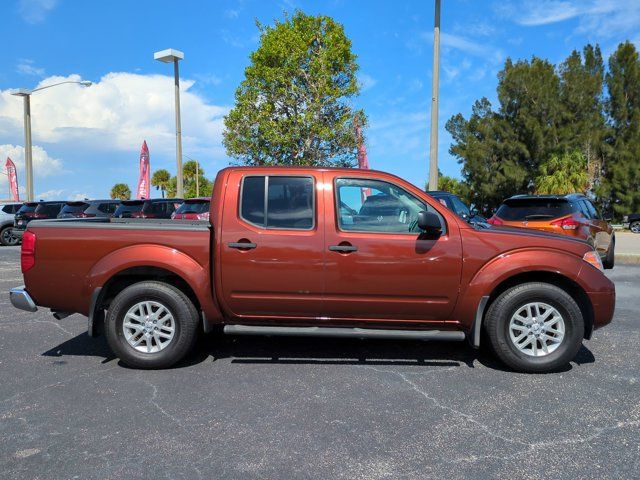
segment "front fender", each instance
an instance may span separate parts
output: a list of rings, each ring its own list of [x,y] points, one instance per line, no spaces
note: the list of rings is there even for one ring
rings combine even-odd
[[[134,267],[154,267],[163,269],[171,272],[183,279],[193,290],[208,321],[221,318],[221,314],[213,300],[213,293],[210,278],[210,271],[208,265],[204,266],[199,264],[195,259],[185,253],[174,248],[155,244],[140,244],[122,248],[114,251],[99,260],[88,272],[86,298],[90,297],[97,288],[102,288],[112,278],[119,273]]]
[[[552,249],[542,249],[538,247],[534,249],[520,249],[501,254],[487,262],[473,274],[468,286],[461,293],[460,301],[456,308],[454,317],[465,329],[469,330],[474,322],[478,306],[483,296],[488,296],[503,282],[512,277],[526,273],[540,272],[556,274],[567,278],[578,284],[585,290],[585,286],[578,276],[584,263],[582,259],[576,255],[563,251]]]

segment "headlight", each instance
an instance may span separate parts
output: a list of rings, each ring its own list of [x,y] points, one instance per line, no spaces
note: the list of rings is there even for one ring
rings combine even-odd
[[[584,253],[583,260],[591,265],[601,271],[603,271],[603,265],[599,254],[594,250]]]

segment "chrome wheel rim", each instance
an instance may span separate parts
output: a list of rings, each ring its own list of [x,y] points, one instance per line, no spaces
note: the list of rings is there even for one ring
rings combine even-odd
[[[172,314],[167,307],[160,303],[155,301],[144,301],[135,304],[129,309],[125,315],[123,323],[123,330],[124,336],[129,345],[139,352],[146,353],[157,353],[166,348],[174,338],[176,323]]]
[[[630,227],[630,230],[634,233],[640,233],[640,222],[633,222]]]
[[[548,304],[540,302],[532,302],[519,307],[511,318],[509,325],[509,335],[512,342],[519,351],[529,356],[540,357],[548,355],[555,351],[561,344],[565,335],[565,326],[563,318],[556,308]]]

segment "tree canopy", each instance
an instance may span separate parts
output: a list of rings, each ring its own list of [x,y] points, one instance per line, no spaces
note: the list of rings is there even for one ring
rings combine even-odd
[[[617,217],[640,209],[640,65],[635,45],[625,41],[611,56],[606,70],[599,46],[587,45],[581,52],[573,51],[559,66],[537,57],[527,60],[507,61],[498,75],[497,104],[495,109],[485,97],[476,101],[468,118],[459,113],[450,118],[445,127],[454,139],[449,151],[462,163],[462,180],[469,190],[467,200],[487,215],[506,197],[519,193],[574,191],[591,194],[604,207],[612,206]]]
[[[325,166],[329,165],[352,166],[356,163],[357,142],[353,121],[357,114],[362,124],[367,122],[363,112],[353,110],[348,101],[359,93],[356,58],[351,49],[351,42],[344,32],[343,26],[327,16],[313,16],[297,11],[271,26],[258,25],[260,32],[260,44],[250,57],[251,64],[245,69],[245,77],[236,91],[234,107],[225,118],[224,144],[229,156],[246,165],[308,165]]]
[[[129,186],[123,183],[116,183],[112,188],[110,192],[110,196],[112,199],[127,200],[131,199],[131,191]]]
[[[170,173],[165,169],[159,169],[154,172],[151,179],[151,185],[157,189],[161,190],[162,198],[165,198],[165,193],[168,189],[171,177]]]

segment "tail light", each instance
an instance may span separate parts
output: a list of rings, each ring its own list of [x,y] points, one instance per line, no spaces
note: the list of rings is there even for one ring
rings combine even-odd
[[[200,214],[198,214],[198,219],[201,220],[209,220],[210,216],[210,212],[204,212]]]
[[[487,220],[487,223],[498,226],[500,225],[504,225],[504,222],[500,219],[494,215],[495,216],[493,216]]]
[[[30,231],[25,231],[22,238],[21,255],[21,269],[22,273],[24,273],[31,269],[35,264],[35,255],[36,239],[36,235]]]
[[[38,219],[46,218],[46,214],[42,213],[36,213],[34,212],[31,218]]]
[[[577,221],[570,217],[566,217],[568,218],[559,219],[555,221],[551,222],[551,225],[558,226],[562,228],[564,230],[575,230],[580,226],[580,222]]]
[[[149,217],[149,215],[145,216],[145,214],[141,211],[134,211],[136,212],[131,212],[131,218],[145,218]]]
[[[97,215],[93,214],[88,214],[83,212],[77,215],[78,218],[87,218],[94,217]]]

